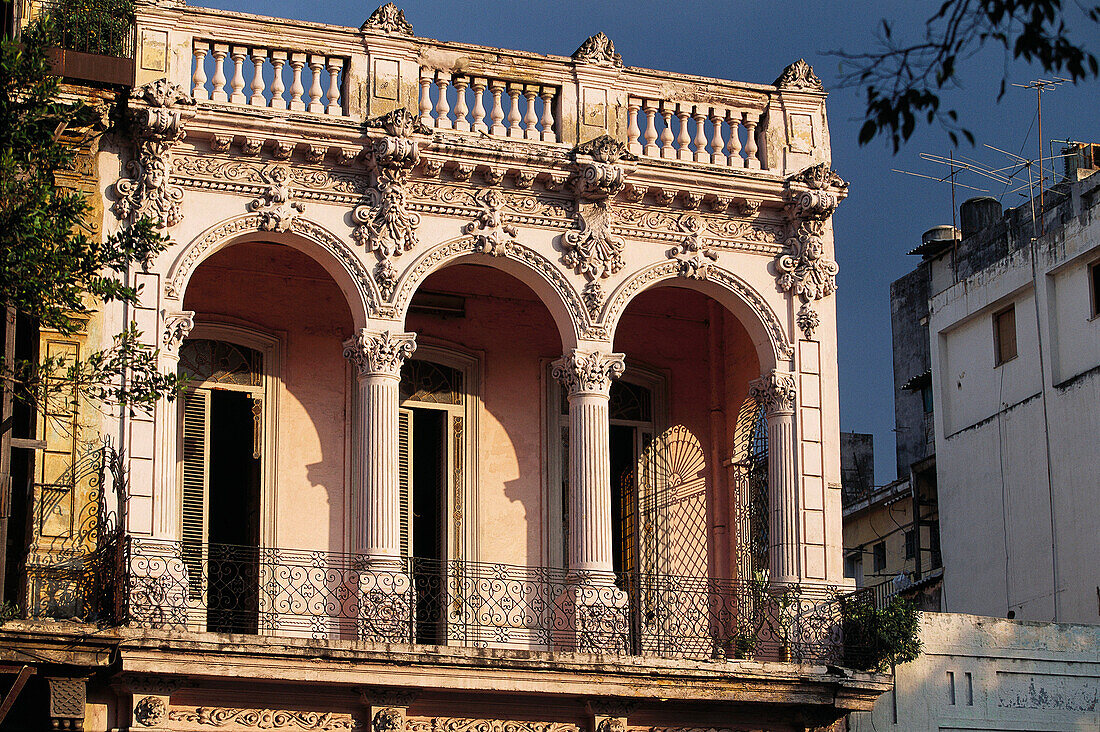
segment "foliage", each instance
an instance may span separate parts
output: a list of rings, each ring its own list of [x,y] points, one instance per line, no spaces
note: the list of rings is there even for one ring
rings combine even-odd
[[[942,110],[940,95],[945,88],[959,85],[958,65],[988,44],[1002,47],[1006,56],[1038,64],[1045,73],[1058,73],[1075,82],[1100,75],[1100,62],[1083,44],[1073,40],[1062,0],[946,0],[925,24],[923,38],[909,43],[894,39],[894,27],[883,19],[879,50],[853,54],[842,50],[831,52],[842,60],[843,85],[865,87],[867,95],[865,119],[858,138],[862,146],[880,135],[889,135],[895,152],[914,133],[919,117],[942,124],[956,145],[959,133],[973,145],[973,133],[959,125],[956,110]],[[1083,14],[1079,19],[1090,29],[1100,31],[1100,5],[1078,6]],[[1002,75],[998,99],[1006,92],[1007,75]]]
[[[0,40],[0,292],[5,303],[33,318],[40,326],[68,335],[79,333],[99,302],[138,303],[139,290],[126,284],[127,271],[163,251],[166,241],[151,221],[141,220],[104,239],[91,232],[88,223],[91,207],[82,193],[58,187],[57,175],[74,166],[76,151],[68,133],[78,129],[88,134],[101,113],[82,102],[67,103],[60,98],[60,80],[51,75],[46,53],[52,32],[47,24],[27,27],[19,44],[7,39]],[[147,406],[175,393],[177,377],[157,373],[155,351],[140,352],[139,332],[130,327],[118,335],[110,349],[89,355],[81,364],[65,364],[49,360],[36,364],[0,364],[3,376],[25,400],[40,401],[46,397],[44,387],[66,377],[83,395],[94,399]]]
[[[0,604],[0,625],[18,618],[22,615],[17,605],[6,601]]]
[[[919,636],[919,613],[914,602],[910,599],[894,596],[886,607],[879,609],[863,595],[845,598],[841,607],[843,630],[846,643],[845,664],[856,669],[883,671],[898,664],[914,660],[921,654],[922,642]]]
[[[63,48],[83,52],[116,57],[128,57],[133,53],[132,38],[135,19],[134,10],[134,0],[53,0],[48,6],[48,14],[51,21],[50,42]]]

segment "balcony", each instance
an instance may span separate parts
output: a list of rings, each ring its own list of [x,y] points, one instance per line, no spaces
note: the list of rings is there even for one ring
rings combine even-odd
[[[48,18],[50,23],[50,42],[54,47],[51,60],[57,73],[67,79],[119,86],[131,86],[134,80],[136,35],[134,0],[47,0],[34,4],[34,18]]]

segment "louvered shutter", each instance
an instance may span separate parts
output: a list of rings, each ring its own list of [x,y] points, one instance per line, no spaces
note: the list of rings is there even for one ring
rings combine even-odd
[[[183,429],[182,516],[182,557],[189,574],[189,595],[191,599],[202,599],[203,560],[203,552],[206,541],[206,510],[209,481],[209,436],[210,394],[209,390],[197,389],[182,395]]]
[[[412,411],[408,409],[399,409],[399,416],[398,462],[400,503],[400,540],[401,556],[406,557],[410,556],[411,535],[412,462]]]

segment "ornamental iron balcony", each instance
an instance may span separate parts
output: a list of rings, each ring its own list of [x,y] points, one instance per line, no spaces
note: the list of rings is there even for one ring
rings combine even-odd
[[[130,537],[69,563],[55,574],[39,569],[37,591],[66,598],[64,616],[105,625],[127,625],[152,629],[551,652],[567,651],[704,660],[743,658],[863,667],[874,655],[874,629],[850,620],[874,615],[870,593],[845,594],[826,586],[768,585],[763,582],[626,573],[610,577],[577,577],[562,569],[409,558],[378,568],[356,554],[171,542]],[[33,605],[43,617],[60,603],[44,601]]]

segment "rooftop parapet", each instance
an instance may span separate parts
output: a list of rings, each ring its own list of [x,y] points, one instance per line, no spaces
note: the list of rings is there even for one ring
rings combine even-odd
[[[166,1],[140,4],[137,13],[137,86],[165,77],[191,91],[202,112],[223,113],[350,129],[402,106],[418,114],[423,125],[436,132],[567,147],[607,134],[622,142],[639,158],[766,173],[782,177],[830,159],[824,90],[810,67],[802,60],[786,68],[774,84],[754,84],[630,67],[615,51],[613,41],[601,32],[592,36],[568,58],[416,37],[411,24],[391,2],[377,9],[359,29],[187,6]]]

